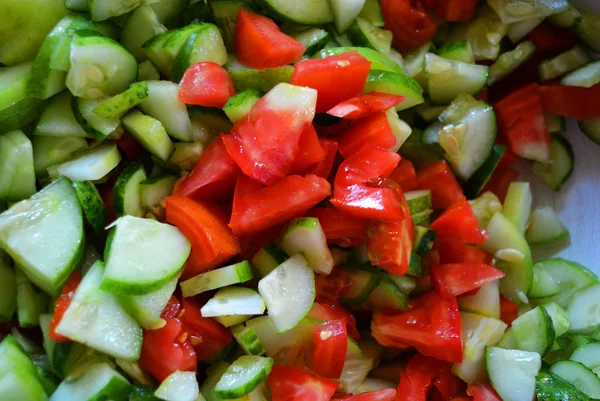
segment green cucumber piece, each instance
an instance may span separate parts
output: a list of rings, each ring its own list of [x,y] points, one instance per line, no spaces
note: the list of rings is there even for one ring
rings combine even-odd
[[[546,123],[547,129],[550,134],[559,133],[566,130],[566,121],[564,117],[556,115],[552,113],[548,112],[544,112],[544,116]]]
[[[176,371],[169,375],[160,385],[155,392],[154,395],[160,399],[167,401],[196,401],[200,395],[200,392],[195,372]]]
[[[551,15],[547,18],[550,23],[556,26],[568,28],[576,28],[580,23],[582,18],[582,14],[573,6],[569,5],[567,9],[559,13]]]
[[[17,288],[17,314],[20,327],[38,327],[40,322],[40,315],[44,313],[49,301],[48,296],[35,287],[29,280],[22,271],[18,267],[15,271],[15,275]]]
[[[166,27],[162,25],[153,9],[150,5],[142,4],[130,15],[122,30],[120,41],[123,46],[135,57],[138,62],[142,62],[147,60],[147,56],[142,47],[144,43],[153,37],[167,31]]]
[[[66,177],[73,181],[84,181],[88,180],[93,181],[101,180],[115,168],[121,160],[121,156],[116,146],[111,143],[106,143],[89,149],[77,154],[71,159],[59,164],[48,167],[48,172],[51,178]]]
[[[248,281],[253,278],[252,270],[250,265],[246,260],[239,263],[213,270],[193,277],[185,281],[181,282],[180,286],[184,297],[190,297],[208,291]]]
[[[191,122],[185,104],[180,101],[178,95],[179,89],[177,84],[166,81],[148,81],[148,96],[138,107],[146,114],[160,121],[163,126],[169,135],[178,140],[192,142]]]
[[[154,0],[150,1],[147,1],[153,9],[162,24],[171,25],[178,22],[177,19],[184,11],[188,4],[189,3],[195,3],[194,1],[178,0]]]
[[[81,126],[77,121],[73,112],[72,105],[72,97],[68,90],[55,96],[50,100],[42,113],[34,131],[34,135],[47,136],[64,136],[85,137],[90,136]]]
[[[322,50],[331,40],[331,35],[325,30],[318,28],[312,28],[301,32],[293,36],[295,40],[302,44],[306,49],[304,55],[309,57]]]
[[[144,44],[144,49],[149,58],[161,71],[166,77],[171,77],[175,60],[177,56],[188,40],[193,34],[205,28],[206,24],[191,24],[186,26],[176,29],[167,32],[156,36]]]
[[[120,218],[115,222],[114,235],[108,249],[108,254],[104,276],[101,288],[118,295],[144,295],[154,292],[162,287],[178,275],[189,255],[191,247],[188,241],[176,227],[158,222],[150,219],[144,219],[131,216],[125,216]]]
[[[535,385],[536,377],[541,367],[541,359],[539,353],[516,350],[511,350],[494,347],[486,347],[486,368],[492,385],[503,401],[529,401],[533,399],[535,395]]]
[[[142,207],[147,210],[151,210],[159,206],[167,196],[171,195],[178,177],[171,175],[161,175],[147,178],[140,183],[140,195]]]
[[[438,49],[437,54],[441,57],[451,60],[459,61],[470,64],[474,64],[475,62],[473,51],[470,44],[466,39],[462,41],[453,42],[445,44]]]
[[[136,110],[131,110],[122,120],[124,127],[141,143],[143,147],[160,160],[165,162],[169,161],[175,150],[174,146],[161,122],[154,118],[143,114]]]
[[[373,49],[362,47],[354,47],[349,46],[345,47],[326,48],[322,50],[313,57],[316,58],[324,58],[330,56],[342,54],[351,51],[355,51],[371,62],[371,71],[384,71],[393,73],[404,74],[402,67],[388,57]]]
[[[107,217],[107,211],[103,201],[95,185],[89,181],[75,181],[73,184],[86,219],[91,226],[96,232],[100,232],[104,229],[104,225]]]
[[[525,351],[536,352],[543,356],[549,352],[554,342],[555,336],[552,319],[546,310],[542,306],[538,306],[533,309],[521,315],[511,323],[511,330],[515,337],[519,349]]]
[[[27,94],[27,88],[28,84],[31,80],[32,74],[32,63],[27,62],[13,67],[6,67],[0,68],[0,110],[4,110],[26,98]]]
[[[484,162],[463,185],[463,189],[466,197],[469,199],[473,199],[480,195],[500,162],[506,150],[505,146],[494,144],[490,153]]]
[[[68,10],[80,12],[87,12],[88,10],[88,1],[86,0],[65,0],[65,6]]]
[[[505,199],[502,212],[507,219],[515,226],[520,233],[524,235],[529,219],[531,212],[532,198],[532,194],[529,182],[512,182],[509,187]]]
[[[446,109],[446,106],[433,106],[430,102],[426,101],[425,103],[418,105],[415,109],[418,115],[427,123],[431,123],[438,119],[439,115]]]
[[[530,291],[529,296],[533,298],[544,298],[554,296],[560,292],[560,288],[557,282],[553,279],[551,275],[547,270],[543,268],[545,262],[540,262],[535,264],[533,268],[533,282],[532,287]]]
[[[82,129],[94,139],[101,141],[111,134],[116,131],[120,123],[119,118],[120,116],[109,119],[102,118],[94,112],[95,108],[103,101],[100,99],[86,99],[73,97],[71,101],[71,108],[76,120]]]
[[[376,50],[385,55],[390,53],[392,38],[392,32],[374,26],[362,18],[357,18],[353,25],[350,26],[348,30],[347,35],[353,45],[357,46],[370,48]]]
[[[211,14],[210,19],[215,21],[223,33],[223,38],[228,49],[233,50],[233,41],[238,12],[242,8],[249,11],[255,12],[259,11],[254,1],[248,0],[214,0],[207,4]]]
[[[405,198],[408,204],[411,215],[422,212],[432,207],[432,197],[431,190],[415,190],[411,191],[405,192]]]
[[[334,266],[334,261],[327,243],[327,239],[318,219],[309,217],[296,219],[291,221],[282,235],[280,243],[280,248],[290,256],[302,253],[307,260],[310,267],[315,273],[328,274],[331,272]]]
[[[225,327],[229,328],[230,327],[239,325],[245,322],[254,316],[251,315],[228,315],[224,316],[218,316],[214,319]]]
[[[93,110],[95,114],[105,119],[119,118],[132,108],[136,106],[148,97],[148,86],[146,82],[138,82],[133,84],[126,91],[111,98],[106,99],[97,104]]]
[[[0,215],[0,245],[23,269],[31,281],[50,295],[57,295],[81,256],[83,248],[84,237],[82,213],[75,191],[68,180],[59,179],[46,187],[29,199],[19,202]]]
[[[557,241],[565,238],[570,235],[569,231],[563,223],[558,215],[551,206],[546,206],[544,207],[538,207],[533,210],[527,231],[525,236],[529,244],[537,244]]]
[[[45,102],[41,100],[28,97],[27,98],[24,93],[22,99],[7,108],[0,110],[0,132],[7,132],[13,130],[20,129],[37,120],[43,110]]]
[[[431,42],[429,42],[416,49],[404,54],[404,70],[409,76],[419,80],[419,83],[421,83],[420,79],[423,75],[425,68],[425,57],[428,52],[435,52],[435,45]]]
[[[549,371],[554,374],[563,379],[569,383],[578,390],[593,399],[597,399],[600,398],[600,378],[589,369],[579,362],[568,360],[566,361],[560,361],[556,362],[550,366]]]
[[[600,144],[600,118],[594,118],[596,119],[580,120],[578,123],[580,130],[592,141],[597,144]]]
[[[562,12],[568,8],[569,4],[566,0],[554,0],[550,1],[532,0],[527,0],[517,3],[512,2],[509,0],[490,0],[488,3],[498,14],[504,23],[512,23],[535,17],[544,17]]]
[[[486,191],[477,198],[469,201],[469,203],[478,221],[480,227],[487,227],[491,219],[495,213],[502,212],[503,208],[502,204],[496,195],[489,191]]]
[[[595,342],[589,343],[578,346],[572,353],[568,359],[582,364],[595,373],[598,372],[598,368],[600,368],[600,343]]]
[[[103,21],[107,19],[125,14],[136,8],[141,2],[141,0],[88,0],[88,10],[93,21]]]
[[[524,38],[540,24],[544,19],[543,17],[532,17],[527,19],[519,21],[514,23],[508,24],[507,35],[512,43],[518,43]]]
[[[569,74],[562,78],[561,83],[563,85],[572,86],[591,87],[600,82],[600,61],[593,61],[589,63],[569,73]]]
[[[32,144],[28,137],[20,130],[16,130],[0,135],[0,160],[2,167],[2,175],[0,175],[0,200],[15,202],[26,198],[36,193],[35,175]]]
[[[541,305],[540,306],[547,312],[551,319],[555,335],[555,339],[564,334],[568,331],[570,326],[570,322],[566,311],[557,304],[553,302]]]
[[[573,49],[558,55],[551,59],[542,61],[539,66],[539,72],[540,80],[543,81],[551,80],[561,76],[579,68],[590,62],[590,58],[584,50],[580,46],[575,46]]]
[[[158,70],[150,60],[147,60],[140,63],[138,67],[138,71],[137,80],[140,81],[151,81],[160,80],[160,74]]]
[[[362,9],[360,12],[359,17],[363,18],[375,26],[380,27],[384,26],[385,22],[382,15],[380,6],[378,0],[366,0]]]
[[[135,79],[137,75],[137,63],[134,57],[122,46],[117,42],[109,38],[97,36],[75,37],[71,45],[70,61],[71,65],[66,80],[66,85],[75,96],[87,99],[95,99],[107,96],[115,95],[124,91]]]
[[[504,53],[489,67],[489,74],[488,85],[492,85],[513,73],[517,69],[534,55],[537,49],[534,43],[530,41],[519,43],[513,50]]]
[[[246,354],[260,356],[264,355],[266,351],[256,333],[253,329],[241,324],[231,328],[232,334],[238,343],[238,344]]]
[[[269,316],[279,332],[284,332],[293,328],[305,317],[313,305],[316,294],[314,273],[308,266],[308,262],[300,253],[288,259],[259,281],[258,289],[267,306]]]
[[[263,278],[286,260],[288,256],[274,243],[270,243],[263,246],[254,256],[251,261],[253,266],[256,270],[257,275],[259,278]]]
[[[384,71],[370,70],[364,90],[365,93],[376,92],[388,93],[403,96],[404,100],[395,107],[397,111],[404,110],[424,102],[423,94],[423,90],[414,79],[405,74],[399,73],[395,73]]]
[[[472,295],[465,295],[458,297],[458,303],[461,310],[464,311],[477,314],[488,317],[498,319],[500,318],[500,303],[499,298],[500,294],[499,283],[496,281],[482,286],[476,294]]]
[[[243,91],[250,89],[255,89],[264,92],[268,92],[280,83],[289,83],[293,72],[293,66],[281,66],[283,67],[269,68],[260,70],[248,69],[234,69],[228,68],[229,73],[234,83],[236,90]]]
[[[165,320],[161,318],[161,314],[175,290],[177,285],[178,277],[175,277],[165,285],[155,291],[145,295],[133,296],[116,296],[123,309],[139,323],[144,328],[150,330],[161,328],[166,324]]]
[[[600,319],[595,312],[600,306],[600,283],[593,283],[575,292],[571,301],[567,309],[570,325],[569,330],[573,332],[588,334],[594,333],[600,326]]]
[[[398,152],[399,150],[406,141],[412,132],[412,128],[404,121],[399,118],[398,114],[395,109],[390,109],[385,112],[391,129],[396,142],[394,146],[388,150],[394,152]]]
[[[545,270],[550,276],[559,286],[559,292],[555,295],[549,298],[545,298],[538,301],[542,303],[549,302],[555,302],[561,307],[566,308],[569,304],[574,293],[578,290],[597,281],[598,277],[592,272],[580,264],[562,259],[557,258],[543,261],[536,264],[536,268]]]
[[[0,322],[7,322],[13,320],[13,317],[16,310],[17,296],[17,285],[15,272],[7,263],[0,259],[0,290],[3,295],[0,301]]]
[[[336,32],[343,33],[350,28],[354,21],[361,19],[362,18],[357,18],[362,10],[366,0],[353,0],[349,1],[345,0],[329,0],[329,6],[333,15]],[[389,51],[389,45],[388,47],[388,53]],[[368,22],[363,20],[364,22]]]
[[[50,397],[50,401],[69,400],[83,400],[88,401],[104,399],[108,399],[116,401],[127,401],[130,390],[130,383],[119,373],[107,363],[93,363],[86,366],[84,371],[78,377],[71,380],[66,380],[61,383],[54,394]]]
[[[254,331],[263,345],[266,351],[266,355],[275,358],[279,363],[279,356],[285,356],[286,351],[292,352],[306,344],[310,344],[314,335],[315,326],[320,320],[308,317],[303,318],[298,325],[286,332],[280,333],[275,326],[271,318],[267,316],[262,316],[247,321],[246,326]]]
[[[120,175],[114,187],[113,200],[114,209],[117,216],[126,215],[130,215],[136,217],[143,217],[143,212],[140,197],[140,182],[147,178],[144,168],[141,164],[134,163],[125,168]]]
[[[385,276],[381,277],[378,284],[370,293],[366,301],[366,305],[373,309],[387,309],[396,310],[407,309],[408,305],[408,297],[393,279],[391,275],[389,277]]]
[[[202,24],[202,28],[191,34],[179,51],[174,59],[171,76],[174,81],[179,82],[188,68],[192,65],[199,62],[213,62],[223,66],[228,60],[228,54],[219,30],[215,24]]]
[[[209,317],[236,315],[262,315],[265,310],[265,304],[262,298],[255,290],[243,287],[235,286],[230,286],[219,290],[201,309],[202,316]]]
[[[285,0],[258,0],[258,4],[270,14],[279,19],[295,23],[309,25],[322,25],[333,22],[334,18],[327,0],[300,0],[292,2]]]
[[[67,136],[61,137],[34,136],[32,139],[34,165],[35,172],[37,177],[44,177],[48,175],[47,168],[52,165],[61,163],[72,157],[75,154],[86,149],[88,146],[87,142],[84,138]]]
[[[568,401],[588,401],[589,397],[574,387],[569,382],[550,372],[542,371],[537,375],[536,382],[536,396],[539,401],[557,401],[561,400]]]
[[[257,103],[263,95],[259,90],[253,89],[247,89],[240,92],[229,98],[223,109],[223,110],[232,123],[236,123],[249,113],[253,105]]]
[[[131,361],[138,360],[141,350],[142,340],[142,329],[128,314],[123,311],[116,298],[111,294],[101,289],[105,270],[104,265],[101,261],[97,261],[83,278],[74,295],[73,300],[56,328],[56,332],[109,355]]]
[[[455,25],[451,30],[447,41],[452,41],[467,40],[470,44],[472,48],[475,60],[495,60],[498,56],[500,50],[502,38],[507,34],[507,25],[501,21],[496,12],[487,5],[483,5],[478,11],[474,19],[467,22],[461,22]]]
[[[574,154],[570,143],[563,137],[559,135],[554,135],[551,141],[552,144],[549,163],[546,164],[538,162],[534,163],[533,168],[534,173],[553,191],[559,191],[571,175],[574,168]]]
[[[351,285],[345,290],[342,301],[345,305],[358,305],[364,303],[368,298],[371,293],[379,284],[382,275],[374,269],[366,268],[367,267],[360,268],[349,266],[344,266],[344,273],[349,276]]]
[[[252,355],[246,355],[239,358],[229,366],[212,391],[213,394],[222,399],[230,399],[242,397],[250,393],[262,383],[267,377],[274,365],[274,361],[270,358]]]

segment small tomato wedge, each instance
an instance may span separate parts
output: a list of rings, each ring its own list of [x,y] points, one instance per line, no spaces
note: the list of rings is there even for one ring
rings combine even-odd
[[[464,196],[462,189],[448,165],[445,161],[438,161],[432,163],[426,164],[420,167],[417,172],[418,185],[415,189],[425,190],[428,189],[432,191],[432,207],[435,209],[445,209],[457,201]]]
[[[348,336],[344,320],[330,320],[316,325],[314,331],[313,371],[320,375],[329,378],[337,379],[341,376],[345,361],[348,341]]]
[[[385,112],[378,112],[372,116],[356,121],[344,132],[338,137],[339,143],[339,152],[345,159],[359,152],[365,145],[370,144],[378,146],[385,149],[390,149],[396,145],[396,139],[391,128]]]
[[[393,43],[396,48],[402,52],[413,50],[432,40],[435,36],[437,32],[437,26],[434,19],[425,12],[419,1],[409,0],[381,0],[381,9],[382,15],[385,21],[385,29],[392,31],[393,35]]]
[[[309,59],[298,62],[295,66],[290,82],[291,84],[316,89],[318,93],[318,99],[316,109],[317,113],[324,113],[336,105],[363,92],[371,65],[369,61],[355,51],[351,51],[342,54],[326,57],[322,59]]]
[[[488,254],[480,248],[467,244],[463,241],[457,238],[449,237],[439,237],[435,239],[431,254],[435,253],[437,258],[434,264],[474,263],[484,263],[491,264],[492,260],[492,256]]]
[[[439,391],[444,401],[456,400],[456,398],[465,394],[466,384],[451,371],[452,365],[444,363],[433,383],[434,387]]]
[[[397,389],[397,396],[399,400],[410,401],[426,401],[429,390],[432,386],[435,379],[443,368],[445,363],[437,359],[419,354],[416,354],[408,363],[405,370],[401,373],[399,383]]]
[[[335,243],[341,246],[357,246],[365,242],[367,237],[366,228],[366,220],[349,215],[336,208],[313,208],[307,212],[306,216],[310,217],[314,217],[318,219],[328,241]]]
[[[500,296],[500,310],[501,320],[510,326],[512,322],[518,317],[518,304],[501,295]]]
[[[239,61],[252,68],[260,69],[277,67],[288,64],[294,63],[300,59],[306,50],[305,47],[293,38],[281,32],[279,28],[272,19],[259,15],[240,7],[235,25],[234,40],[235,54]]]
[[[313,165],[308,168],[304,171],[302,175],[312,174],[323,178],[328,179],[332,170],[334,163],[336,157],[338,153],[338,145],[337,141],[330,139],[319,138],[319,140],[321,147],[326,153],[324,160]]]
[[[418,182],[417,178],[416,171],[412,162],[406,159],[402,159],[396,168],[389,176],[389,178],[396,182],[402,189],[404,191],[408,191],[413,189],[418,186]]]
[[[544,21],[535,27],[527,36],[527,40],[533,41],[540,56],[544,59],[550,58],[570,50],[577,45],[579,41],[571,29],[562,27],[555,26],[547,21]]]
[[[476,383],[467,385],[467,394],[473,397],[473,401],[501,401],[500,397],[493,388],[490,384]]]
[[[186,71],[179,85],[179,99],[186,104],[222,108],[226,103],[229,98],[235,94],[234,84],[228,72],[218,64],[213,62],[199,62],[189,67]]]
[[[452,22],[467,21],[472,19],[479,4],[480,0],[439,0],[437,11],[437,17]]]
[[[77,270],[73,272],[64,286],[60,295],[54,304],[54,313],[51,320],[49,334],[52,339],[57,342],[63,342],[70,341],[70,339],[57,333],[56,332],[56,328],[59,324],[66,311],[70,305],[76,290],[82,279],[81,272]]]
[[[396,389],[391,388],[387,388],[376,391],[369,392],[343,398],[340,400],[347,401],[396,401]]]
[[[232,128],[231,135],[224,135],[224,142],[228,152],[245,174],[267,185],[273,184],[287,175],[299,152],[300,139],[306,128],[314,119],[317,94],[313,89],[300,87],[287,84],[279,84],[254,105],[249,113]]]
[[[488,182],[482,191],[482,192],[490,191],[496,195],[502,203],[506,197],[510,184],[518,178],[520,174],[517,170],[513,169],[510,165],[499,165],[494,171]]]
[[[545,85],[540,87],[541,98],[544,110],[562,116],[569,117],[580,120],[583,119],[591,119],[600,117],[600,109],[598,105],[600,102],[600,83],[590,87],[584,87],[557,85]]]
[[[229,200],[233,194],[237,178],[242,173],[235,162],[228,153],[223,140],[224,134],[221,134],[208,146],[198,160],[191,174],[179,179],[175,186],[174,195],[181,196],[190,197],[196,200],[206,200],[218,202]]]
[[[332,380],[321,377],[310,371],[290,366],[275,365],[269,375],[267,380],[271,395],[272,401],[329,401],[335,393],[338,383]]]
[[[377,187],[378,179],[386,177],[395,169],[400,159],[399,155],[386,149],[373,145],[365,145],[360,151],[343,162],[337,172],[334,183],[334,196],[331,202],[334,206],[351,215],[366,219],[393,221],[405,218],[401,200],[393,189]]]
[[[327,155],[326,151],[322,146],[316,131],[312,124],[307,124],[305,129],[301,135],[299,142],[299,151],[293,163],[290,167],[289,173],[294,174],[301,172],[313,165],[324,161]]]
[[[405,97],[379,92],[371,92],[366,94],[360,94],[354,97],[344,101],[327,111],[327,114],[340,118],[352,120],[365,118],[382,111],[386,111],[400,103]]]
[[[487,235],[485,231],[479,227],[478,221],[468,201],[464,197],[452,205],[439,217],[430,225],[430,229],[436,232],[437,236],[444,237],[455,237],[467,243],[476,244],[482,244],[487,239]]]
[[[461,295],[479,288],[489,283],[500,279],[506,275],[502,271],[487,264],[473,263],[455,263],[451,264],[443,264],[432,266],[432,277],[436,291],[445,298]]]
[[[312,175],[305,176],[291,175],[270,186],[265,187],[260,183],[248,177],[243,176],[239,178],[235,190],[232,214],[229,225],[235,234],[241,236],[255,234],[268,228],[288,221],[294,218],[302,216],[305,212],[327,197],[331,192],[330,184],[325,179]]]
[[[380,345],[404,348],[408,346],[414,346],[420,353],[453,363],[461,363],[463,356],[463,349],[461,327],[461,318],[459,313],[458,304],[455,298],[447,299],[434,292],[429,292],[416,298],[410,300],[408,310],[404,311],[378,310],[373,312],[373,318],[371,326],[373,336]]]
[[[165,199],[166,205],[166,220],[180,229],[193,246],[183,274],[185,279],[216,267],[225,262],[240,252],[240,245],[238,240],[232,233],[226,222],[226,218],[222,211],[215,205],[207,202],[200,202],[180,196],[170,196]]]

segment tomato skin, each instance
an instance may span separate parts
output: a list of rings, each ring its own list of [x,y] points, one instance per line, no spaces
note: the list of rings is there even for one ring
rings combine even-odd
[[[445,299],[435,292],[429,292],[416,298],[410,300],[408,310],[402,311],[378,310],[373,312],[373,318],[371,326],[372,334],[379,344],[386,346],[397,346],[403,348],[407,346],[414,346],[420,353],[453,363],[461,363],[463,356],[463,346],[462,342],[461,321],[456,298]]]
[[[190,175],[180,178],[177,182],[174,191],[174,195],[181,196],[190,197],[196,200],[208,200],[218,202],[229,200],[233,194],[236,181],[241,172],[237,165],[228,153],[223,140],[225,134],[221,134],[208,146],[198,160],[194,169]]]
[[[133,160],[137,160],[144,154],[145,150],[137,140],[129,133],[126,130],[121,137],[115,141],[115,143],[119,149],[123,152],[128,159]]]
[[[191,199],[179,196],[170,196],[165,199],[166,207],[166,220],[171,224],[176,225],[191,243],[192,249],[182,276],[188,278],[218,266],[240,252],[239,240],[234,236],[226,223],[226,218],[220,209],[213,204],[206,202],[198,202]]]
[[[432,276],[436,291],[443,297],[447,298],[464,294],[468,292],[479,288],[491,282],[501,279],[505,274],[500,270],[486,264],[474,263],[457,263],[453,264],[443,264],[432,266]]]
[[[179,98],[183,103],[187,104],[221,108],[225,105],[228,99],[235,94],[234,84],[228,72],[218,64],[213,62],[199,62],[189,67],[186,71],[179,85]]]
[[[389,176],[389,178],[396,182],[400,186],[403,191],[409,191],[413,189],[418,186],[418,182],[417,178],[416,171],[412,162],[406,159],[402,159],[396,168]]]
[[[417,354],[409,361],[405,370],[401,373],[399,383],[397,389],[397,395],[398,399],[409,401],[426,401],[429,390],[432,386],[434,381],[444,366],[444,362],[421,354]]]
[[[365,242],[367,238],[366,227],[366,220],[349,215],[336,208],[324,208],[318,207],[308,211],[306,217],[314,217],[318,219],[328,241],[335,243],[341,246],[357,246]]]
[[[393,35],[393,45],[402,52],[413,50],[432,40],[435,36],[437,32],[437,26],[433,18],[427,14],[419,2],[412,0],[381,0],[381,9],[382,15],[385,21],[385,29],[392,31]]]
[[[364,94],[360,94],[354,97],[339,103],[326,113],[343,119],[354,120],[369,117],[379,112],[386,111],[400,103],[405,97],[378,92],[371,92]]]
[[[267,380],[269,388],[271,393],[272,401],[329,401],[332,397],[339,384],[335,381],[321,377],[310,371],[290,366],[275,365],[272,370]]]
[[[423,190],[428,189],[432,191],[432,207],[435,209],[445,209],[464,196],[462,189],[447,163],[444,160],[431,163],[425,164],[420,167],[417,172],[418,186],[414,189]]]
[[[76,290],[82,279],[81,271],[75,270],[71,275],[65,284],[60,295],[54,304],[54,312],[51,320],[49,333],[48,334],[55,342],[63,342],[70,341],[69,338],[56,333],[56,327],[58,326],[71,303]]]
[[[382,148],[389,149],[396,145],[396,141],[385,112],[378,112],[372,116],[356,121],[344,132],[339,137],[339,152],[345,159],[357,153],[367,144],[372,144]]]
[[[396,401],[396,389],[391,388],[387,388],[376,391],[365,393],[355,395],[342,398],[339,400],[348,401]]]
[[[487,235],[485,231],[479,227],[478,221],[468,201],[463,197],[444,211],[445,212],[430,225],[430,229],[436,232],[437,236],[444,237],[453,237],[458,238],[467,243],[476,244],[482,244],[487,239]]]
[[[510,184],[518,178],[520,174],[518,171],[509,166],[501,165],[496,168],[492,175],[490,179],[484,188],[482,192],[490,191],[496,195],[502,203],[506,197]]]
[[[481,263],[492,264],[492,256],[481,249],[467,244],[458,238],[446,237],[440,237],[435,239],[433,247],[430,256],[435,253],[436,260],[431,263],[436,264],[467,263]]]
[[[479,3],[479,0],[440,0],[437,9],[437,17],[451,22],[468,21],[472,19]]]
[[[550,58],[570,50],[578,44],[578,40],[574,33],[569,29],[555,26],[546,21],[544,21],[533,29],[527,36],[527,40],[533,41],[536,46],[537,51],[543,59]]]
[[[293,163],[290,167],[289,172],[291,174],[299,173],[307,169],[311,166],[324,161],[327,156],[327,152],[322,146],[313,124],[307,124],[305,129],[300,136],[298,147],[299,147],[299,151],[295,158]]]
[[[272,19],[256,14],[240,7],[235,25],[234,40],[235,54],[239,61],[252,68],[258,69],[271,68],[294,63],[300,59],[306,50],[305,47],[293,38],[281,32],[278,26],[274,23]]]
[[[338,144],[336,140],[330,139],[319,138],[319,141],[323,150],[325,151],[326,155],[324,160],[311,166],[300,175],[305,175],[312,174],[323,178],[328,179],[331,173],[335,159],[338,153]]]
[[[510,327],[512,321],[516,319],[518,315],[518,304],[501,295],[500,296],[500,315],[501,315],[500,319],[504,322]]]
[[[337,379],[341,376],[345,361],[348,341],[348,337],[345,321],[339,320],[330,320],[316,325],[314,331],[313,371],[318,374],[324,377]]]
[[[331,192],[330,184],[324,179],[313,175],[304,176],[291,175],[270,186],[264,187],[260,183],[245,176],[239,178],[235,190],[232,215],[229,225],[237,236],[245,236],[257,233],[269,228],[301,216],[308,210],[327,197]]]
[[[457,400],[457,398],[465,394],[466,384],[451,371],[452,366],[449,364],[443,364],[433,383],[434,387],[438,390],[444,401]]]
[[[367,184],[375,184],[380,177],[386,178],[395,168],[400,160],[400,156],[394,152],[369,144],[363,147],[360,151],[343,162],[337,172],[334,183],[334,196],[331,202],[334,206],[347,213],[354,216],[367,219],[390,221],[400,220],[404,217],[402,202],[391,188],[378,188]]]
[[[474,383],[467,386],[467,393],[473,397],[473,401],[500,401],[502,400],[490,384]]]
[[[548,85],[540,86],[540,92],[544,110],[562,116],[569,117],[580,120],[583,119],[590,119],[600,117],[600,111],[598,107],[600,100],[600,82],[589,88],[572,86],[556,85]]]
[[[350,51],[342,54],[326,57],[322,59],[309,59],[298,62],[295,66],[290,82],[293,85],[309,87],[318,90],[318,97],[316,109],[316,113],[324,113],[341,102],[349,99],[362,93],[370,70],[371,63],[355,51]]]

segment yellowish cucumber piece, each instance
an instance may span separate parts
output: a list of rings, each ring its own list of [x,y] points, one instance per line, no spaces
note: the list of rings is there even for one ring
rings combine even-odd
[[[513,23],[508,24],[507,37],[514,43],[518,43],[539,25],[545,18],[535,16],[530,18]]]
[[[5,322],[12,321],[16,309],[17,295],[17,284],[15,274],[15,272],[4,260],[0,259],[0,291],[4,294],[0,303],[0,322]]]
[[[51,99],[42,113],[34,131],[34,135],[45,136],[63,136],[88,137],[89,135],[76,120],[72,107],[72,96],[69,91],[64,91]]]
[[[490,66],[488,84],[490,86],[513,73],[514,71],[533,56],[537,50],[535,44],[531,41],[527,41],[521,43],[511,50],[504,53]]]
[[[267,377],[274,365],[273,359],[266,357],[251,355],[247,355],[239,358],[231,364],[216,385],[212,392],[216,396],[223,399],[233,399],[245,396],[250,393],[260,385]]]
[[[467,40],[470,44],[472,48],[475,60],[495,60],[500,52],[501,42],[507,31],[507,25],[501,21],[496,12],[487,5],[483,5],[479,9],[474,19],[470,21],[458,23],[451,29],[448,40],[452,41]]]
[[[105,143],[89,149],[77,154],[72,158],[60,164],[48,167],[48,172],[51,178],[66,177],[73,181],[84,181],[88,180],[93,181],[101,180],[115,168],[121,160],[121,156],[116,146],[112,143]]]
[[[590,58],[584,50],[580,46],[575,46],[573,49],[558,55],[551,59],[542,61],[539,66],[540,79],[543,81],[551,80],[577,69],[590,61]]]
[[[16,130],[0,135],[0,161],[2,168],[2,173],[0,176],[0,200],[15,202],[26,198],[32,195],[36,192],[34,165],[32,144],[29,138],[20,130]]]
[[[249,113],[253,105],[260,100],[262,95],[260,91],[256,89],[246,89],[229,98],[223,109],[223,110],[232,123],[236,123]]]
[[[52,165],[61,163],[72,157],[75,154],[86,149],[88,146],[87,141],[83,138],[79,137],[59,136],[61,137],[35,136],[32,139],[34,166],[35,172],[37,177],[44,177],[48,175],[47,168]]]
[[[532,198],[532,194],[529,182],[512,182],[509,187],[505,199],[502,212],[507,219],[513,223],[520,233],[524,235],[526,227],[528,223],[531,212]]]
[[[303,217],[291,221],[282,236],[280,243],[280,248],[290,256],[302,253],[308,262],[310,267],[316,273],[329,274],[334,266],[334,261],[328,246],[325,234],[317,218]]]
[[[281,66],[283,67],[268,68],[260,70],[248,69],[228,69],[235,86],[236,90],[241,91],[252,89],[257,89],[263,92],[268,92],[280,83],[289,83],[293,72],[293,66]]]
[[[202,316],[207,317],[238,315],[262,315],[265,310],[265,303],[259,294],[253,289],[237,286],[230,286],[219,290],[201,309]]]
[[[544,163],[538,162],[534,163],[533,168],[534,173],[553,191],[559,191],[571,175],[574,168],[574,154],[571,144],[562,136],[558,135],[554,135],[551,141],[552,145],[550,155],[550,159],[548,163]]]
[[[175,150],[174,146],[161,122],[154,118],[143,114],[137,110],[132,110],[121,120],[124,126],[142,145],[146,150],[159,159],[165,162],[169,160]]]
[[[534,17],[544,17],[566,11],[570,4],[565,0],[554,0],[550,1],[536,0],[530,0],[519,2],[513,2],[510,0],[489,0],[488,4],[494,9],[505,24],[512,23],[528,19]]]
[[[537,207],[533,210],[527,231],[525,236],[529,244],[535,244],[546,243],[560,240],[565,238],[570,235],[569,231],[551,206],[543,206],[541,207]]]
[[[195,372],[176,371],[171,374],[163,381],[155,392],[154,395],[162,400],[169,401],[195,401],[201,396]]]
[[[120,40],[121,44],[135,57],[138,62],[142,62],[147,60],[147,56],[142,47],[144,43],[156,35],[166,32],[167,28],[161,23],[150,5],[144,4],[134,10],[123,27]]]
[[[499,286],[499,282],[495,281],[480,288],[476,294],[472,295],[465,295],[458,297],[459,308],[463,311],[473,313],[492,318],[499,319],[500,317],[500,303],[499,299],[500,293]]]
[[[83,211],[87,221],[96,232],[100,232],[104,229],[104,225],[106,220],[107,214],[106,208],[102,199],[95,185],[90,181],[76,181],[72,183],[75,189]]]
[[[589,63],[569,73],[569,74],[562,78],[561,83],[562,85],[572,86],[591,87],[600,82],[600,61],[596,60]]]
[[[143,102],[139,104],[139,108],[146,114],[160,121],[163,126],[169,135],[178,140],[192,142],[191,122],[187,110],[186,105],[179,100],[178,93],[179,89],[177,84],[167,81],[148,81],[148,96]]]
[[[48,296],[33,285],[17,265],[15,272],[17,291],[17,313],[20,327],[38,327],[40,324],[40,315],[43,314],[46,309],[49,302]]]
[[[166,322],[161,317],[162,312],[176,289],[178,277],[176,277],[154,292],[145,295],[133,296],[116,296],[124,310],[128,313],[144,328],[150,330],[158,329],[164,326]]]
[[[185,281],[181,282],[180,286],[184,297],[190,297],[208,291],[248,281],[253,278],[252,270],[250,265],[246,260],[239,263],[213,270],[193,277]]]
[[[525,351],[504,349],[496,347],[486,347],[486,368],[492,385],[503,401],[529,401],[533,399],[535,395],[535,389],[536,377],[541,367],[541,358],[538,353]]]
[[[131,216],[125,216],[120,218],[115,222],[114,235],[110,243],[104,276],[101,288],[121,296],[144,295],[157,291],[179,274],[191,250],[190,243],[176,227],[158,222],[150,219],[144,219]]]

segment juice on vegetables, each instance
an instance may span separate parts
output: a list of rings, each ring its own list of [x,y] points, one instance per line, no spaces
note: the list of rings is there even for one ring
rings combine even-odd
[[[12,3],[0,0],[0,261],[0,401],[335,401],[584,401],[600,399],[600,283],[592,268],[555,256],[570,238],[569,226],[551,206],[543,205],[514,165],[528,166],[553,191],[561,190],[575,168],[575,154],[564,132],[566,118],[576,119],[583,134],[600,146],[600,59],[600,16],[578,9],[564,0],[31,0]]]

